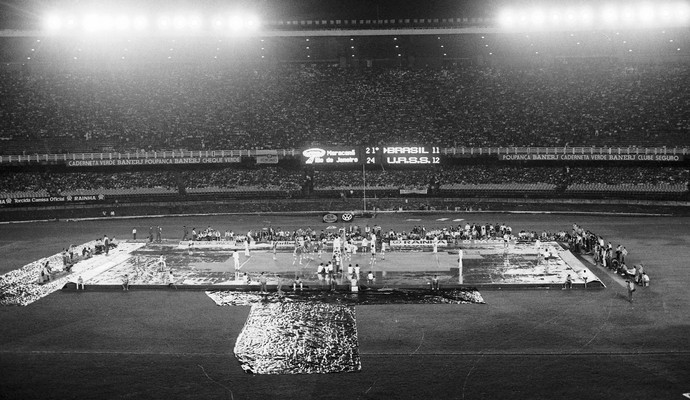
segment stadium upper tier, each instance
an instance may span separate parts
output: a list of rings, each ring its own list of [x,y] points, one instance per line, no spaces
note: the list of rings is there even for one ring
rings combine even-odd
[[[337,65],[281,64],[259,67],[195,64],[153,64],[98,68],[90,65],[44,65],[0,72],[0,141],[3,154],[177,149],[202,149],[301,148],[316,143],[359,145],[389,144],[431,144],[439,146],[621,146],[690,146],[690,65],[676,63],[624,65],[608,61],[583,59],[544,66],[423,68],[417,69],[343,68]]]

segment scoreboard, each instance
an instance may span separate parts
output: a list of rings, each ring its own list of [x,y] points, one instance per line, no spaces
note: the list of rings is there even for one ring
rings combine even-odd
[[[441,163],[441,154],[440,147],[434,146],[377,146],[373,147],[364,147],[365,164],[400,165],[433,165]]]
[[[349,147],[336,146],[338,147],[313,147],[302,151],[302,164],[315,167],[326,166],[367,165],[381,165],[385,166],[404,165],[416,165],[420,166],[431,165],[440,165],[442,161],[441,147],[437,146],[383,146]]]

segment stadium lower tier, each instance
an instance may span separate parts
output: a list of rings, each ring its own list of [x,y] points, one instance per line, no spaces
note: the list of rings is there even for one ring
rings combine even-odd
[[[493,194],[498,196],[527,194],[566,195],[588,194],[680,196],[687,193],[690,173],[686,167],[658,167],[636,166],[614,167],[560,167],[488,165],[469,165],[417,170],[403,169],[388,169],[362,172],[358,170],[319,170],[315,171],[270,167],[110,172],[0,172],[0,199],[96,196],[114,198],[121,197],[200,196],[221,194],[227,197],[313,197],[332,198],[363,197],[368,190],[370,196],[387,197],[405,195],[449,196]]]

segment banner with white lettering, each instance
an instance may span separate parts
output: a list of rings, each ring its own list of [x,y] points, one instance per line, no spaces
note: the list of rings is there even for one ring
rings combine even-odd
[[[83,160],[67,160],[65,164],[69,167],[82,167],[105,166],[119,166],[142,165],[172,165],[195,164],[214,164],[237,163],[241,163],[241,157],[235,156],[230,157],[189,157],[167,158],[124,159]]]
[[[497,158],[502,161],[643,161],[666,162],[681,162],[685,159],[684,155],[645,154],[644,154],[500,154]]]
[[[392,248],[433,248],[435,240],[421,240],[391,240],[390,244]],[[448,243],[447,240],[437,240],[438,247],[448,247]]]
[[[63,196],[37,197],[0,198],[0,205],[10,206],[27,205],[53,205],[63,203],[88,202],[97,202],[105,200],[105,195],[100,194],[96,195],[85,195]]]

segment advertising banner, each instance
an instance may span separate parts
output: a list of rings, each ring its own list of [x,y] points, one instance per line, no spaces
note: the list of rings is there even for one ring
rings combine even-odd
[[[303,150],[302,153],[302,164],[310,166],[343,165],[351,165],[360,163],[359,149],[354,147],[329,147],[327,148],[315,147]]]
[[[104,200],[105,196],[101,194],[96,195],[86,195],[64,196],[36,197],[5,198],[0,200],[0,205],[53,205],[63,203],[86,202],[95,202]]]
[[[434,240],[419,239],[421,240],[393,240],[390,242],[391,248],[432,248],[434,244]],[[448,243],[446,239],[437,241],[439,247],[448,247]]]
[[[67,160],[66,165],[70,167],[83,167],[106,166],[119,166],[142,165],[171,165],[194,164],[214,164],[237,163],[241,163],[241,157],[237,156],[227,157],[189,157],[167,158],[130,159],[114,159],[92,160]]]
[[[645,161],[668,162],[683,162],[685,157],[682,155],[646,154],[556,154],[501,154],[497,158],[502,161]]]

